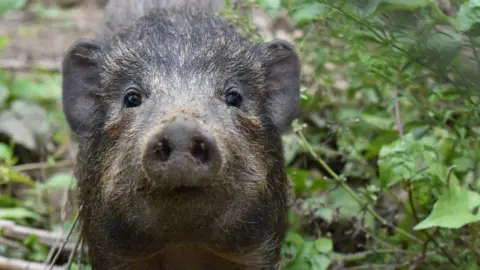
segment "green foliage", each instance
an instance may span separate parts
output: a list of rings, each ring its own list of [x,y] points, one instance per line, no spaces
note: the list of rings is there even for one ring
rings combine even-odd
[[[20,207],[16,207],[14,208],[0,208],[0,219],[10,219],[16,221],[18,221],[24,219],[29,218],[37,220],[41,220],[41,217],[36,213]]]
[[[30,254],[29,259],[36,261],[43,262],[46,257],[48,256],[48,248],[42,245],[38,242],[38,237],[35,235],[31,235],[23,241],[23,245],[30,251]]]
[[[480,0],[431,1],[427,0],[377,0],[365,1],[343,0],[250,0],[244,6],[255,3],[267,10],[274,20],[285,10],[299,33],[291,34],[302,62],[301,114],[293,126],[293,132],[284,135],[285,162],[296,200],[289,215],[290,227],[282,251],[284,269],[340,269],[359,266],[363,269],[406,269],[417,266],[422,269],[477,269],[480,264],[478,233],[480,226],[480,96],[478,90],[480,69],[479,26]],[[61,75],[34,68],[30,73],[22,75],[0,70],[0,134],[8,138],[0,140],[0,182],[4,192],[0,194],[0,217],[28,226],[68,230],[72,225],[72,216],[58,222],[53,206],[43,199],[43,195],[73,191],[77,180],[70,173],[60,170],[44,176],[44,166],[61,167],[62,151],[70,142],[68,126],[59,106],[61,95]],[[240,32],[259,41],[263,40],[250,20],[240,13],[240,5],[229,3],[222,14],[232,22],[241,26]],[[47,249],[32,235],[20,244],[29,251],[28,256],[9,247],[5,253],[12,257],[43,261],[47,255]],[[23,152],[27,151],[27,156],[44,155],[42,146],[53,143],[55,151],[48,152],[42,164],[25,164]],[[27,1],[9,0],[0,2],[0,14],[23,7]],[[54,17],[62,10],[37,7],[37,14]],[[456,7],[457,12],[445,13],[445,1]],[[0,35],[0,48],[9,43],[9,37]],[[80,269],[75,263],[71,269]]]
[[[285,242],[286,242],[285,247],[283,251],[286,256],[291,258],[284,267],[284,269],[289,270],[317,269],[322,270],[326,270],[330,264],[331,261],[327,255],[332,249],[332,240],[325,238],[321,238],[314,240],[308,240],[303,238],[300,234],[290,231],[287,235]]]
[[[434,206],[433,210],[427,218],[415,226],[414,229],[419,230],[434,227],[438,227],[454,229],[460,228],[464,225],[480,221],[480,215],[471,213],[471,209],[478,207],[480,204],[479,200],[480,196],[478,193],[470,191],[457,185],[448,188],[444,194],[442,194]]]
[[[8,11],[13,10],[17,10],[23,7],[27,2],[27,0],[4,0],[0,1],[0,16],[1,16]]]
[[[326,12],[328,7],[326,5],[319,3],[305,3],[297,6],[294,11],[293,11],[291,16],[296,25],[301,25],[306,24],[321,17]]]
[[[384,145],[380,150],[378,159],[379,175],[383,187],[389,187],[407,179],[411,179],[417,176],[418,172],[424,168],[423,155],[426,150],[425,150],[420,142],[414,140],[412,136],[405,136],[388,145]]]
[[[259,0],[258,2],[260,5],[262,7],[269,12],[274,14],[279,11],[279,10],[281,6],[281,0]]]
[[[0,143],[0,160],[7,161],[7,160],[11,160],[13,158],[13,154],[10,148],[7,144],[3,143]]]
[[[458,13],[445,14],[441,1],[348,1],[286,1],[281,2],[294,23],[305,35],[297,40],[303,68],[302,85],[305,90],[301,103],[303,111],[294,135],[289,134],[284,137],[288,174],[293,183],[296,197],[301,203],[292,209],[291,232],[284,250],[289,250],[284,256],[288,266],[293,264],[296,269],[316,269],[312,262],[327,257],[329,261],[322,266],[396,265],[400,268],[415,264],[415,258],[420,257],[425,267],[431,268],[446,264],[456,268],[478,269],[475,265],[479,264],[477,233],[479,227],[480,155],[480,97],[478,93],[480,66],[477,35],[479,1],[446,1],[457,7]],[[310,244],[332,232],[333,251],[324,253],[314,252]],[[357,233],[339,237],[338,227]],[[354,235],[373,235],[375,240],[362,240]],[[387,245],[404,251],[403,255],[391,249],[380,252]],[[349,249],[350,241],[358,246]]]
[[[74,189],[76,186],[76,180],[71,174],[63,173],[58,173],[53,175],[43,183],[40,183],[36,185],[37,189],[51,190],[62,189]]]
[[[475,36],[480,36],[480,1],[476,0],[472,0],[462,4],[459,10],[457,18],[457,23],[456,25],[459,30],[465,32],[470,35]]]

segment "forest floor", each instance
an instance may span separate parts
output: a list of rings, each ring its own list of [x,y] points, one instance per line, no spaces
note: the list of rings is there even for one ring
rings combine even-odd
[[[32,5],[25,11],[7,13],[4,17],[0,17],[0,36],[8,36],[9,40],[7,45],[0,53],[0,68],[12,69],[24,71],[29,69],[33,66],[39,66],[46,69],[58,70],[60,66],[61,58],[70,45],[78,38],[92,36],[96,26],[101,19],[103,13],[103,9],[94,4],[88,2],[70,9],[63,9],[56,6],[38,5]]]

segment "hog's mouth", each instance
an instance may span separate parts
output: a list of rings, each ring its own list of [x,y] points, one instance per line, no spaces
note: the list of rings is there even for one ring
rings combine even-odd
[[[193,195],[203,193],[205,192],[205,188],[198,186],[182,186],[178,187],[175,187],[171,190],[173,194],[180,195]]]
[[[149,193],[155,197],[160,196],[166,198],[171,197],[190,198],[201,197],[205,196],[212,191],[213,187],[209,185],[182,184],[172,185],[167,186],[163,185],[156,185],[152,186]]]

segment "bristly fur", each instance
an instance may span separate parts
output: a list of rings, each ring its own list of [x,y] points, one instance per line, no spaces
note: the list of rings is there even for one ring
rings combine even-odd
[[[80,41],[73,45],[64,60],[64,110],[70,125],[79,135],[80,148],[77,159],[76,175],[79,180],[79,197],[83,207],[81,213],[82,233],[88,246],[93,269],[232,269],[273,270],[279,266],[281,244],[285,233],[290,189],[284,168],[281,132],[290,122],[298,95],[298,59],[287,43],[258,44],[237,35],[234,28],[212,12],[215,8],[173,7],[172,1],[150,0],[117,0],[110,3],[94,40]],[[196,197],[172,196],[168,189],[160,190],[154,186],[145,171],[143,158],[148,139],[179,115],[184,115],[197,121],[216,138],[223,164],[217,177]],[[140,107],[127,110],[122,105],[124,91],[133,84],[141,91],[144,101]],[[237,85],[244,97],[241,108],[226,107],[224,100],[226,86],[232,83]]]

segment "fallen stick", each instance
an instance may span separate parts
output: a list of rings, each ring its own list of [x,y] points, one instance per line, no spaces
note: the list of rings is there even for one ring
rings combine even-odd
[[[31,60],[6,59],[0,59],[0,69],[15,71],[29,71],[35,68],[39,68],[47,71],[54,72],[60,72],[61,62],[47,59]]]
[[[42,270],[47,269],[45,264],[36,262],[27,261],[16,259],[7,258],[2,256],[0,256],[0,269],[5,270],[26,270],[24,269],[33,270]],[[55,270],[63,270],[66,268],[62,267],[61,267],[56,266],[52,268]]]
[[[8,220],[0,220],[0,230],[3,234],[4,237],[9,238],[20,240],[24,240],[31,235],[35,235],[40,243],[51,247],[56,246],[56,242],[60,237],[62,242],[65,240],[61,233],[53,232],[45,230],[38,229],[17,225],[13,222]],[[74,242],[70,242],[65,245],[63,250],[69,252],[73,250],[75,244]]]

